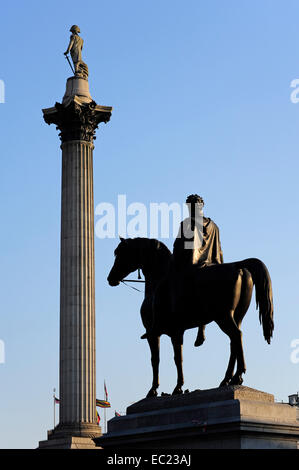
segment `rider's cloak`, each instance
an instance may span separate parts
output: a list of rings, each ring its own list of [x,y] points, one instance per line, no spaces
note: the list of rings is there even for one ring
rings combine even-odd
[[[218,226],[209,218],[203,217],[201,223],[196,222],[193,218],[188,217],[181,222],[177,238],[174,243],[173,250],[174,262],[177,269],[183,270],[194,264],[203,267],[213,264],[223,264],[223,255],[221,246]]]

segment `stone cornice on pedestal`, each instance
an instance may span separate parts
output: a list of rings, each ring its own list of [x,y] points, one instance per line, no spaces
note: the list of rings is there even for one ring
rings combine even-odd
[[[274,395],[243,386],[228,386],[207,390],[200,390],[180,395],[145,398],[127,408],[127,415],[119,417],[115,417],[108,421],[108,432],[101,437],[93,438],[96,445],[106,450],[143,449],[176,449],[235,449],[298,449],[299,435],[299,421],[296,408],[284,403],[278,403],[274,401]]]
[[[92,143],[95,138],[95,132],[101,122],[107,123],[110,119],[112,111],[112,107],[97,105],[95,101],[86,102],[86,100],[82,99],[78,96],[74,95],[63,104],[56,102],[54,107],[43,109],[43,115],[44,119],[47,124],[55,124],[60,133],[59,135],[62,142],[66,142],[76,140],[82,140]]]

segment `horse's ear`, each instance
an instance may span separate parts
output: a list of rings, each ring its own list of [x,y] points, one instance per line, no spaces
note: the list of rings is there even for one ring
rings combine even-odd
[[[119,236],[119,238],[121,242],[125,241],[125,239],[123,237]]]

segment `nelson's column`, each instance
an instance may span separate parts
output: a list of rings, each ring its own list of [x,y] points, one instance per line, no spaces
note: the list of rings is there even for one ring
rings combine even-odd
[[[62,156],[61,236],[60,285],[60,406],[59,423],[54,430],[48,432],[48,440],[39,442],[39,448],[88,448],[96,446],[91,438],[101,436],[101,428],[97,425],[96,408],[95,327],[95,287],[94,264],[94,210],[93,187],[93,155],[95,132],[99,124],[110,120],[112,108],[98,105],[93,100],[89,92],[88,75],[88,67],[82,60],[81,52],[84,40],[79,36],[80,28],[75,25],[70,28],[71,34],[69,45],[65,54],[75,75],[67,79],[66,91],[61,104],[57,102],[53,108],[42,109],[46,124],[55,124],[60,133]],[[73,67],[67,55],[70,51]]]

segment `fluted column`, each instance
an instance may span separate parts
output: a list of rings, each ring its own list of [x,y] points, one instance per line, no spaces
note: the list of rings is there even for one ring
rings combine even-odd
[[[54,107],[43,110],[45,122],[55,124],[60,131],[62,155],[61,235],[60,305],[60,421],[54,432],[55,436],[70,436],[93,437],[101,433],[96,417],[95,322],[94,232],[93,164],[93,155],[95,132],[100,122],[109,122],[112,108],[98,105],[91,99],[88,88],[88,82],[81,78],[71,77],[67,83],[67,89],[62,104],[56,103]],[[81,93],[74,96],[73,90]]]
[[[95,389],[95,302],[94,279],[94,213],[93,190],[93,144],[85,141],[70,141],[62,144],[62,195],[61,218],[61,264],[60,287],[61,296],[60,301],[60,350],[61,360],[60,375],[60,423],[91,423],[96,424]]]

